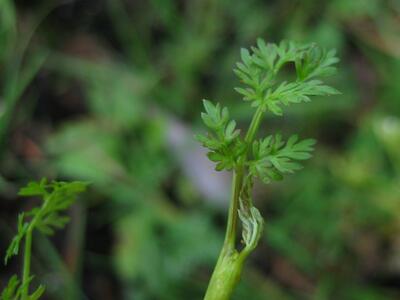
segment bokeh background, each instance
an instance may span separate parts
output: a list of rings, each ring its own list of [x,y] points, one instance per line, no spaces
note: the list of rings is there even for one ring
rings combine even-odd
[[[234,299],[400,300],[400,2],[396,0],[277,0],[273,1],[183,0],[139,0],[21,1],[1,0],[0,5],[0,252],[2,257],[15,231],[18,211],[29,209],[37,202],[16,197],[19,187],[34,179],[90,180],[91,187],[70,211],[72,222],[50,239],[36,234],[34,244],[33,268],[37,281],[47,284],[46,299],[123,299],[146,300],[201,299],[222,244],[229,187],[229,174],[215,174],[204,156],[204,151],[193,139],[194,133],[204,130],[200,118],[202,97],[229,106],[240,127],[247,128],[252,111],[232,89],[238,82],[232,71],[241,47],[250,47],[260,36],[270,43],[285,39],[316,43],[327,48],[336,48],[341,59],[337,74],[329,80],[343,94],[317,99],[309,104],[291,106],[282,119],[267,114],[260,132],[264,135],[279,131],[286,135],[295,132],[318,140],[315,154],[302,171],[279,183],[255,186],[255,201],[266,220],[264,238],[249,260]],[[8,267],[0,266],[0,288],[21,265],[21,258],[14,258]]]

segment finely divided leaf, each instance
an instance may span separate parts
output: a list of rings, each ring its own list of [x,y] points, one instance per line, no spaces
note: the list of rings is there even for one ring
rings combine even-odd
[[[315,77],[324,77],[329,76],[335,73],[336,69],[333,65],[339,62],[339,60],[336,56],[336,50],[327,51],[313,45],[305,51],[297,58],[295,63],[297,76],[300,81],[308,80]]]
[[[203,104],[206,111],[206,113],[201,113],[201,116],[205,124],[210,128],[216,130],[218,130],[225,125],[229,118],[229,113],[226,107],[225,107],[221,109],[219,102],[215,105],[211,102],[207,100],[203,100]]]
[[[46,187],[47,189],[47,179],[45,178],[38,182],[29,182],[27,186],[23,187],[19,190],[18,195],[23,196],[43,196],[47,194]]]
[[[275,61],[278,55],[277,49],[276,45],[270,43],[266,45],[265,41],[259,38],[257,41],[257,47],[253,47],[251,48],[254,54],[254,58],[253,59],[254,63],[260,67],[261,68],[267,70],[274,70]]]
[[[253,142],[253,154],[254,160],[249,162],[249,169],[251,174],[256,177],[260,178],[263,182],[268,183],[272,180],[280,180],[283,178],[283,174],[287,173],[291,173],[302,168],[302,166],[296,161],[309,159],[315,143],[315,140],[309,139],[303,140],[298,142],[298,135],[294,135],[285,143],[279,134],[273,137],[271,135],[263,140]]]
[[[224,169],[229,170],[233,168],[238,158],[244,150],[244,145],[239,136],[240,130],[236,129],[236,122],[233,120],[229,120],[229,113],[227,107],[221,108],[220,104],[215,105],[211,102],[207,100],[203,100],[204,107],[206,112],[201,114],[203,121],[211,130],[207,135],[196,135],[195,138],[202,143],[202,145],[210,150],[207,155],[210,160],[216,163],[216,170],[220,171]]]
[[[302,82],[298,81],[289,83],[285,82],[281,83],[269,96],[266,101],[266,105],[268,109],[277,115],[282,115],[282,110],[279,105],[283,104],[283,105],[287,106],[292,103],[308,102],[312,100],[310,100],[310,96],[314,96],[333,95],[340,93],[335,89],[326,85],[322,81],[316,80],[312,80],[307,82]]]
[[[5,265],[11,257],[18,254],[20,245],[28,230],[32,230],[36,229],[40,231],[44,234],[53,234],[55,229],[63,228],[70,218],[60,215],[60,213],[69,207],[76,199],[77,195],[85,190],[88,184],[88,183],[79,181],[71,182],[58,182],[54,181],[49,184],[46,179],[43,179],[39,182],[31,182],[26,186],[20,189],[19,195],[24,196],[41,196],[43,203],[40,207],[34,208],[28,212],[22,213],[18,216],[18,230],[11,242],[6,252]]]
[[[40,298],[44,293],[45,291],[45,287],[42,285],[40,285],[33,294],[29,295],[28,298],[30,300],[36,300]]]
[[[32,281],[33,277],[32,275],[25,284],[22,284],[18,278],[17,275],[13,275],[10,279],[7,285],[2,292],[0,298],[2,300],[16,300],[21,299],[21,296],[23,288]],[[40,298],[43,294],[45,290],[45,286],[41,285],[30,295],[29,294],[27,300],[36,300]]]
[[[12,240],[6,252],[5,261],[4,259],[5,264],[7,264],[9,259],[13,256],[18,255],[21,241],[25,236],[26,233],[28,229],[29,224],[25,222],[24,221],[24,213],[20,213],[18,217],[18,226],[17,228],[18,230],[16,234]]]
[[[0,299],[3,300],[15,300],[20,295],[20,291],[19,288],[20,282],[17,276],[18,275],[13,275],[10,279],[6,287],[2,291]]]
[[[284,41],[278,45],[274,44],[267,44],[261,38],[257,42],[257,47],[251,47],[251,52],[246,49],[241,49],[241,62],[237,63],[234,72],[245,86],[234,88],[238,93],[242,95],[245,101],[251,101],[251,106],[254,107],[262,106],[277,115],[282,115],[283,111],[281,105],[288,105],[292,103],[309,102],[311,96],[326,95],[332,95],[340,93],[335,89],[330,87],[317,78],[325,77],[334,73],[335,69],[334,65],[339,61],[335,54],[335,50],[327,51],[318,47],[313,44],[301,44],[292,42]],[[296,81],[290,83],[284,82],[281,83],[277,82],[277,73],[286,63],[295,63],[297,77]]]
[[[69,220],[68,217],[60,215],[60,213],[68,208],[76,199],[77,195],[85,190],[88,184],[88,183],[79,181],[71,182],[53,182],[49,186],[49,193],[45,203],[39,210],[34,212],[35,227],[44,234],[49,235],[53,234],[55,229],[62,229]]]

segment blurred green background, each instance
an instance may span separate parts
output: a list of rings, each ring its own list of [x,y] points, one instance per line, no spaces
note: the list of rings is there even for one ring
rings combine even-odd
[[[266,220],[265,236],[248,263],[234,299],[274,299],[351,300],[400,299],[400,0],[283,0],[277,1],[179,0],[140,0],[22,1],[0,0],[0,252],[2,256],[15,231],[18,211],[28,209],[36,202],[17,199],[18,188],[30,180],[44,177],[68,180],[91,180],[91,188],[70,211],[72,220],[66,229],[49,240],[39,235],[35,236],[33,263],[36,281],[47,284],[46,299],[131,299],[138,300],[201,299],[222,244],[229,191],[229,174],[215,173],[204,156],[205,152],[193,139],[194,133],[204,130],[200,118],[201,98],[218,101],[229,107],[240,126],[247,127],[252,111],[232,89],[238,83],[231,69],[239,57],[239,48],[252,46],[259,36],[272,43],[285,39],[317,43],[325,48],[336,48],[341,59],[338,74],[329,82],[343,94],[315,100],[311,104],[291,106],[283,118],[266,115],[262,134],[295,132],[318,140],[315,154],[302,171],[277,184],[256,186],[255,201]],[[0,289],[22,263],[16,257],[8,267],[0,266]]]

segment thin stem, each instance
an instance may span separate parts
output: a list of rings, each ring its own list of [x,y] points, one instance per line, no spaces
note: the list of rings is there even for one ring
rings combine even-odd
[[[243,165],[247,158],[247,154],[252,142],[253,141],[261,121],[264,111],[263,107],[259,106],[253,117],[246,135],[245,137],[245,141],[248,147],[247,151],[243,155],[239,160],[239,165],[234,171],[232,181],[232,189],[231,198],[228,216],[227,226],[223,250],[224,253],[229,250],[233,250],[235,247],[236,236],[237,218],[237,213],[239,202],[240,193],[242,188],[244,175],[244,169]]]
[[[253,117],[249,128],[245,137],[245,141],[248,146],[249,147],[250,147],[252,142],[253,142],[255,135],[261,122],[262,117],[264,112],[264,109],[262,105],[260,105],[255,113]],[[245,156],[247,156],[247,152],[246,151]]]
[[[31,256],[32,240],[32,228],[30,227],[27,232],[26,235],[25,239],[24,258],[23,272],[22,285],[22,293],[21,298],[22,300],[26,300],[28,299],[29,291],[30,269]]]
[[[21,300],[28,300],[29,294],[30,269],[31,262],[32,240],[32,234],[37,222],[41,217],[41,210],[33,219],[30,224],[25,237],[24,258],[22,286]],[[42,208],[46,207],[50,201],[50,197],[46,194],[44,197],[44,202]]]
[[[237,213],[239,201],[239,198],[243,180],[243,168],[241,167],[234,171],[232,181],[232,191],[227,224],[225,239],[223,249],[228,250],[233,250],[235,247],[236,236],[237,218]]]
[[[244,163],[246,162],[249,150],[253,141],[262,118],[264,110],[262,106],[259,106],[253,117],[245,138],[247,149],[239,159],[237,166],[233,172],[231,197],[226,232],[223,248],[222,248],[216,265],[205,295],[205,300],[228,300],[239,280],[241,274],[244,261],[249,253],[248,251],[240,253],[235,249],[237,222],[238,216],[238,211],[240,195],[244,181],[245,170]]]

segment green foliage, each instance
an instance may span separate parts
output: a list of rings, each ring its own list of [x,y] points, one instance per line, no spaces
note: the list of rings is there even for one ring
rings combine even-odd
[[[236,64],[235,72],[245,87],[235,88],[243,96],[244,101],[251,101],[252,106],[263,112],[268,110],[277,115],[282,115],[282,109],[280,105],[288,105],[292,103],[309,102],[311,96],[333,95],[338,93],[337,90],[325,84],[319,79],[313,79],[330,75],[336,70],[333,65],[338,62],[334,50],[326,51],[312,44],[299,44],[292,42],[282,42],[278,45],[274,44],[266,44],[263,40],[259,39],[256,47],[251,47],[252,53],[246,49],[241,49],[241,57],[242,61]],[[231,170],[238,165],[239,161],[249,148],[253,148],[252,152],[255,160],[251,164],[252,174],[262,178],[264,182],[269,182],[268,178],[281,179],[283,173],[292,173],[300,167],[292,160],[301,160],[308,159],[312,150],[313,140],[305,140],[297,143],[297,136],[292,136],[285,145],[280,135],[270,136],[261,141],[255,141],[253,145],[247,140],[243,141],[235,121],[229,119],[229,113],[227,107],[221,108],[220,104],[213,105],[209,100],[203,100],[205,111],[201,116],[204,122],[210,130],[207,136],[198,135],[197,139],[210,151],[208,155],[211,161],[217,162],[216,170]],[[297,75],[296,80],[289,83],[285,81],[279,84],[277,76],[280,69],[286,64],[294,61]]]
[[[7,285],[2,292],[1,295],[0,299],[3,300],[16,300],[21,299],[22,293],[23,288],[27,286],[33,278],[34,277],[30,277],[28,281],[23,284],[21,283],[16,275],[13,275],[10,279]],[[43,294],[46,288],[42,285],[40,285],[33,293],[26,298],[28,300],[36,300],[40,298]]]
[[[294,173],[294,171],[301,169],[301,165],[294,160],[305,160],[310,158],[315,140],[311,139],[308,139],[298,142],[298,135],[292,135],[286,143],[283,141],[280,134],[276,134],[275,136],[269,136],[262,140],[254,141],[252,146],[254,160],[248,162],[250,174],[261,179],[264,183],[268,183],[272,180],[282,180],[285,173]]]
[[[39,182],[30,182],[27,186],[20,189],[19,195],[27,197],[32,196],[41,196],[43,203],[40,207],[33,208],[31,211],[22,213],[18,216],[18,230],[7,250],[5,258],[6,265],[10,257],[18,254],[20,243],[25,236],[28,230],[32,231],[36,229],[45,235],[49,235],[53,234],[55,229],[62,229],[69,220],[67,216],[60,215],[60,213],[69,207],[76,199],[77,194],[82,192],[87,188],[88,183],[76,181],[74,182],[58,182],[54,181],[49,184],[46,179],[43,179]],[[31,218],[28,221],[26,217]]]
[[[6,265],[8,263],[8,259],[12,257],[13,256],[18,255],[20,244],[26,233],[28,229],[29,225],[29,223],[25,223],[24,220],[24,213],[20,213],[18,217],[18,223],[17,232],[6,251],[6,255],[4,261]]]
[[[207,136],[201,135],[197,135],[196,138],[206,147],[211,150],[208,154],[209,159],[214,162],[217,162],[216,170],[220,171],[224,169],[230,170],[235,167],[236,161],[245,150],[244,144],[239,137],[240,131],[236,129],[236,122],[233,120],[229,120],[229,113],[227,108],[225,107],[221,109],[220,104],[214,106],[209,100],[203,100],[203,102],[206,112],[201,114],[201,116],[204,122],[212,131]]]
[[[299,80],[303,81],[311,79],[315,77],[324,77],[329,76],[335,73],[336,69],[333,65],[339,62],[339,59],[335,56],[337,51],[333,49],[329,51],[320,48],[315,46],[316,45],[311,45],[308,49],[299,55],[298,59],[295,60],[295,64],[297,76]]]
[[[238,215],[242,223],[243,228],[242,233],[242,238],[245,245],[245,251],[250,251],[254,250],[257,245],[262,233],[263,223],[263,219],[259,211],[256,207],[252,206],[247,210],[243,204],[243,202],[240,203],[240,208],[238,211]]]
[[[242,190],[239,199],[239,203],[238,216],[242,223],[242,241],[245,246],[243,252],[247,254],[248,253],[255,249],[261,237],[263,230],[264,221],[258,209],[252,205],[252,201],[253,177],[250,173],[244,180]]]
[[[55,181],[49,182],[44,178],[38,182],[29,182],[27,186],[21,188],[18,194],[25,197],[38,196],[42,199],[42,205],[38,207],[34,208],[30,211],[19,214],[17,232],[10,244],[6,252],[5,259],[5,265],[12,256],[18,255],[22,240],[25,239],[24,266],[23,279],[21,283],[16,275],[12,276],[6,288],[2,291],[2,300],[36,300],[44,293],[44,287],[40,286],[33,294],[29,295],[29,284],[33,278],[29,274],[29,269],[31,253],[31,242],[33,230],[37,230],[43,234],[48,235],[53,234],[55,230],[63,228],[70,218],[61,214],[64,211],[75,201],[78,194],[84,192],[88,183],[79,181],[69,182],[61,182]]]
[[[311,96],[321,96],[338,94],[337,90],[324,84],[321,80],[310,80],[316,77],[324,77],[332,74],[335,69],[333,65],[338,62],[334,50],[327,52],[312,44],[299,45],[293,42],[282,42],[278,45],[274,44],[266,44],[263,40],[259,39],[257,43],[257,47],[252,47],[252,54],[246,49],[241,49],[241,55],[242,61],[236,64],[237,68],[234,71],[244,85],[244,87],[234,88],[238,93],[242,94],[245,101],[250,101],[253,107],[262,107],[269,110],[276,115],[283,115],[281,104],[287,106],[292,103],[309,102]],[[295,65],[297,80],[291,83],[283,82],[276,87],[277,81],[277,74],[282,67],[288,63],[294,63]]]
[[[84,178],[94,183],[88,224],[106,223],[113,237],[104,236],[110,243],[97,245],[99,251],[126,247],[121,268],[137,271],[129,280],[119,270],[105,270],[103,263],[121,259],[119,250],[102,257],[102,264],[93,264],[99,253],[85,251],[84,267],[91,274],[100,274],[124,284],[118,288],[126,299],[197,299],[204,288],[206,273],[214,259],[223,231],[212,215],[216,198],[207,197],[208,208],[203,207],[203,188],[196,185],[196,179],[214,181],[198,171],[196,151],[185,147],[170,149],[167,142],[170,130],[167,122],[161,125],[158,135],[149,135],[147,128],[159,122],[159,116],[165,113],[184,125],[186,130],[198,126],[199,106],[194,105],[194,100],[206,96],[211,99],[222,99],[240,128],[246,124],[252,110],[247,104],[237,100],[231,86],[237,86],[230,71],[237,56],[238,45],[246,45],[257,36],[294,39],[336,49],[343,60],[339,75],[329,82],[344,93],[339,97],[324,98],[302,105],[280,106],[285,116],[284,120],[268,115],[264,135],[281,132],[285,143],[293,131],[301,137],[318,137],[318,151],[300,174],[283,183],[257,186],[255,201],[261,213],[268,216],[265,232],[266,245],[257,254],[257,264],[248,264],[246,275],[232,299],[275,300],[311,299],[399,299],[399,289],[389,285],[397,272],[398,203],[400,159],[393,121],[400,118],[400,86],[394,78],[400,78],[398,43],[400,1],[368,0],[305,1],[300,4],[289,1],[222,1],[183,1],[161,0],[143,1],[132,6],[129,1],[111,0],[89,13],[66,5],[62,25],[52,13],[35,31],[34,21],[51,1],[20,1],[17,5],[10,0],[2,0],[0,6],[0,72],[2,91],[0,102],[0,140],[10,137],[2,149],[0,188],[3,216],[11,213],[15,204],[8,206],[19,180],[48,170],[69,178]],[[51,55],[38,81],[29,82],[30,55],[21,57],[22,47],[27,55],[36,50],[50,49]],[[36,241],[41,267],[57,277],[65,273],[62,266],[51,261],[52,245]],[[19,151],[21,141],[32,141],[44,152],[50,150],[41,142],[52,138],[50,154],[46,152],[38,164]],[[96,285],[98,276],[77,276],[76,282],[99,288],[88,290],[87,298],[95,298],[110,285]],[[115,238],[119,231],[119,222],[126,217],[136,220],[134,225],[124,227],[126,239]],[[158,220],[170,214],[169,229],[163,225],[147,226],[146,215]],[[195,210],[200,220],[211,219],[201,236],[192,221]],[[296,61],[290,61],[276,80],[290,80]],[[46,294],[51,299],[72,299],[63,287]],[[72,32],[67,24],[72,21],[77,26],[91,26],[90,32]],[[209,258],[196,265],[186,260],[206,251]],[[104,231],[100,230],[85,236],[87,245],[93,244]],[[169,245],[168,253],[179,246],[181,250],[174,260],[166,253],[165,242]],[[152,250],[140,248],[136,237],[141,234],[143,242],[153,245]],[[10,224],[0,224],[3,245]],[[183,153],[191,157],[184,162],[169,158]],[[175,276],[178,263],[187,273],[182,277]],[[112,33],[90,25],[101,21]],[[131,260],[140,261],[144,267],[130,269]],[[9,275],[4,267],[0,281],[3,287]],[[188,232],[174,236],[177,223]],[[186,168],[196,173],[195,179],[187,177]],[[24,38],[34,29],[35,33],[30,43]],[[229,187],[219,187],[220,194],[228,194]],[[57,248],[74,246],[57,241]],[[22,93],[12,93],[16,84]],[[217,235],[210,244],[210,233]],[[312,287],[303,280],[311,279]]]
[[[328,52],[319,48],[312,44],[299,44],[292,42],[282,42],[278,45],[274,44],[266,44],[263,40],[259,39],[256,47],[251,48],[252,52],[246,49],[241,50],[241,62],[237,63],[234,71],[244,86],[234,89],[242,95],[245,101],[249,101],[256,110],[246,135],[242,138],[234,120],[229,120],[228,108],[203,100],[205,111],[201,116],[205,124],[210,130],[207,136],[201,135],[196,138],[209,150],[208,155],[210,160],[217,163],[215,170],[233,170],[235,174],[233,184],[233,192],[230,206],[235,209],[229,212],[227,233],[221,254],[204,299],[229,299],[236,282],[233,277],[227,277],[225,270],[231,270],[229,274],[240,274],[243,260],[251,251],[255,249],[261,236],[263,227],[263,220],[258,209],[253,206],[251,198],[251,192],[254,178],[260,178],[264,183],[268,183],[272,180],[282,180],[284,174],[293,173],[302,166],[296,161],[310,159],[315,141],[311,139],[299,141],[297,135],[291,136],[285,144],[280,134],[272,135],[258,141],[254,140],[264,114],[267,110],[280,117],[283,113],[281,105],[287,106],[292,103],[309,102],[311,96],[321,96],[338,94],[337,90],[325,84],[320,78],[330,75],[336,70],[333,66],[338,61],[333,50]],[[278,82],[278,73],[286,63],[294,63],[296,71],[296,79],[292,82]],[[242,242],[246,245],[238,254],[235,243],[236,220],[238,216],[242,223]],[[224,287],[219,283],[224,281]]]

